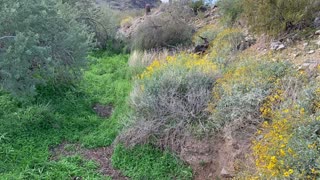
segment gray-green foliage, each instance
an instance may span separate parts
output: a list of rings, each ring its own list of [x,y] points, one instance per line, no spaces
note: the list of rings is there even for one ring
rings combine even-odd
[[[298,152],[294,158],[287,158],[284,160],[284,164],[289,165],[294,169],[296,174],[303,174],[305,175],[314,174],[315,178],[319,179],[319,175],[314,173],[314,170],[320,168],[320,155],[319,146],[320,140],[319,136],[320,128],[320,121],[315,119],[318,116],[311,116],[309,117],[304,117],[304,123],[301,123],[298,127],[296,126],[294,127],[292,135],[287,146],[294,152]],[[299,175],[294,175],[297,176]]]
[[[247,59],[249,60],[236,61],[231,64],[226,71],[224,78],[220,79],[214,88],[214,98],[212,102],[214,109],[212,112],[211,120],[209,124],[213,131],[217,131],[226,126],[231,127],[234,133],[240,133],[244,135],[249,132],[253,132],[255,129],[257,124],[262,121],[260,111],[260,107],[264,102],[266,98],[272,91],[275,85],[276,81],[286,75],[291,67],[288,63],[255,60]]]
[[[94,37],[97,42],[97,46],[100,48],[111,48],[106,46],[108,46],[108,41],[115,40],[116,34],[120,20],[117,12],[105,6],[100,6],[102,7],[97,6],[95,0],[64,0],[65,2],[69,4],[73,7],[77,9],[78,13],[77,21],[78,21],[85,24],[89,27],[90,32],[94,33],[95,37]]]
[[[133,125],[125,133],[121,135],[120,139],[124,141],[128,146],[150,141],[150,138],[155,137],[162,140],[170,136],[174,136],[179,137],[183,136],[187,129],[193,125],[199,125],[202,130],[206,130],[202,125],[206,122],[209,116],[209,112],[206,109],[211,99],[211,91],[216,80],[217,72],[205,72],[200,69],[195,68],[191,70],[183,65],[170,64],[166,67],[156,71],[149,77],[138,79],[131,94],[131,105],[134,111],[134,115],[131,117]],[[180,56],[177,61],[180,62],[186,61],[189,57]],[[171,146],[173,144],[164,144],[167,146]]]
[[[240,121],[238,123],[244,124],[249,123],[254,123],[254,121],[259,120],[260,115],[259,110],[260,105],[264,99],[267,95],[267,91],[259,88],[253,88],[246,92],[242,90],[238,87],[235,87],[232,93],[228,95],[224,94],[221,99],[218,103],[216,108],[220,110],[214,116],[215,122],[213,128],[218,129],[228,124],[233,121]]]
[[[270,0],[266,1],[262,0],[243,0],[244,15],[247,17],[248,23],[254,31],[257,31],[263,33],[267,32],[269,34],[273,35],[277,35],[280,33],[304,28],[311,25],[317,12],[320,11],[320,7],[319,0]]]
[[[191,43],[191,40],[193,28],[192,26],[188,24],[187,19],[190,15],[190,11],[186,10],[186,6],[179,6],[175,5],[169,6],[164,5],[160,8],[162,12],[145,17],[147,18],[140,24],[139,24],[134,33],[132,39],[132,49],[141,49],[139,50],[148,49],[158,48],[165,47],[171,47],[176,46],[182,44],[186,44]]]
[[[88,28],[76,20],[79,15],[77,10],[71,6],[60,1],[48,0],[31,0],[25,1],[11,0],[13,1],[0,0],[0,37],[8,37],[0,39],[0,84],[3,89],[8,91],[15,95],[35,95],[37,85],[44,84],[50,81],[56,83],[66,83],[78,78],[81,74],[81,68],[85,67],[87,53],[90,49],[92,45],[92,34],[88,33]]]
[[[243,11],[242,2],[244,0],[219,0],[217,3],[218,8],[219,6],[220,12],[221,12],[223,16],[222,15],[222,20],[225,24],[229,26],[233,25],[240,16]]]
[[[197,13],[199,9],[205,5],[205,4],[204,0],[193,0],[195,1],[191,1],[189,7],[190,5],[190,9],[191,7],[195,13]]]

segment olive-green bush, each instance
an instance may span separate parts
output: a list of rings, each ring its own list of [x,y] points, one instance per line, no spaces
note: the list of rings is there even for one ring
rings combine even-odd
[[[222,19],[221,17],[222,22],[226,24],[228,26],[232,26],[240,17],[243,11],[243,6],[242,8],[243,2],[242,4],[243,0],[220,0],[216,3],[219,8],[222,15]]]
[[[164,10],[158,14],[153,14],[146,17],[144,21],[140,24],[138,26],[135,30],[132,37],[131,44],[132,49],[137,49],[141,50],[159,48],[166,47],[170,48],[175,47],[182,44],[187,44],[191,43],[191,39],[193,30],[193,28],[187,21],[190,11],[185,11],[185,7],[178,7],[176,8],[168,6],[166,7],[160,7]]]
[[[300,30],[306,27],[311,26],[316,14],[320,9],[319,0],[271,0],[267,1],[263,0],[243,0],[243,6],[244,10],[243,13],[246,18],[251,29],[257,32],[263,33],[267,33],[271,35],[279,35],[280,33],[289,32],[295,30]]]
[[[68,4],[60,1],[48,0],[40,0],[20,1],[16,0],[8,1],[1,0],[0,3],[0,63],[0,85],[4,90],[8,91],[17,96],[30,96],[35,95],[37,86],[43,84],[50,82],[54,82],[54,84],[64,84],[69,83],[81,77],[81,70],[86,64],[86,58],[93,44],[93,35],[89,30],[87,26],[76,20],[79,16],[79,12]]]
[[[151,141],[155,138],[160,141],[173,134],[177,137],[183,136],[189,126],[196,125],[205,129],[203,125],[210,115],[206,109],[211,98],[211,90],[216,80],[218,72],[216,65],[208,60],[196,55],[179,55],[174,57],[169,56],[164,60],[168,62],[155,61],[142,73],[136,81],[134,88],[131,94],[131,103],[134,113],[131,117],[132,123],[128,130],[121,137],[126,144],[131,146],[137,144]]]

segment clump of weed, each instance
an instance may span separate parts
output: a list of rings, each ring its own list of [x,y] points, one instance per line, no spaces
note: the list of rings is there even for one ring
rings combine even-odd
[[[158,180],[167,179],[192,179],[192,170],[183,163],[176,157],[172,155],[167,151],[163,152],[156,148],[149,145],[139,146],[132,149],[127,149],[122,145],[117,145],[117,146],[112,157],[112,163],[114,167],[119,169],[127,176],[133,179],[154,179]]]

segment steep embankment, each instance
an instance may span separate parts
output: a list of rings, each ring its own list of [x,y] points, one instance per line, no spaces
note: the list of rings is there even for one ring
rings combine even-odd
[[[297,130],[289,130],[283,126],[292,128],[302,123],[307,133],[307,124],[319,124],[316,119],[319,115],[318,94],[320,82],[319,74],[320,56],[320,35],[317,31],[313,36],[294,41],[289,37],[283,42],[275,41],[262,36],[258,36],[254,45],[243,51],[234,52],[226,57],[221,50],[221,46],[225,46],[226,41],[219,41],[219,47],[215,46],[215,42],[211,42],[211,48],[218,48],[209,50],[208,56],[217,55],[230,60],[229,64],[216,86],[222,85],[223,89],[230,92],[222,96],[226,100],[216,99],[224,103],[224,107],[215,106],[215,111],[222,111],[230,115],[231,121],[217,136],[199,141],[195,139],[188,139],[181,152],[181,157],[193,167],[196,179],[220,177],[228,178],[237,176],[242,178],[247,177],[262,177],[256,174],[262,171],[267,174],[273,173],[273,177],[279,174],[285,176],[302,177],[306,174],[296,172],[292,173],[293,169],[283,167],[276,163],[271,168],[270,164],[272,157],[283,163],[287,161],[299,161],[288,157],[292,151],[304,148],[302,144],[297,144],[296,140],[289,138],[282,140],[281,138],[288,136],[302,139],[298,141],[305,141],[315,145],[315,140],[311,138],[314,134],[305,139],[299,136]],[[312,149],[317,149],[309,144],[310,151],[304,150],[303,154],[309,153],[316,158],[316,153]],[[265,93],[258,96],[257,92],[253,92],[260,89]],[[263,83],[268,81],[272,83],[263,88]],[[263,121],[270,122],[269,126],[261,125]],[[274,43],[283,48],[280,49],[274,48]],[[210,35],[206,29],[203,34]],[[273,142],[279,142],[279,146],[274,145]],[[231,30],[227,30],[221,33],[226,36],[226,32]],[[243,86],[246,88],[235,90]],[[237,97],[240,92],[242,97]],[[304,155],[298,158],[304,159]],[[309,166],[315,166],[311,162]],[[276,134],[267,133],[271,131]],[[219,38],[219,33],[215,38]],[[238,106],[233,108],[234,104]],[[262,65],[267,62],[266,66]]]
[[[155,137],[156,144],[173,150],[186,162],[193,168],[195,180],[236,177],[247,179],[251,178],[300,177],[307,177],[308,173],[316,172],[316,163],[304,162],[305,172],[299,172],[300,166],[298,162],[308,157],[316,159],[318,155],[316,138],[310,127],[314,125],[319,126],[319,97],[320,32],[313,33],[307,37],[300,32],[275,39],[266,36],[249,33],[247,27],[225,27],[221,25],[218,18],[217,9],[213,8],[203,18],[193,17],[197,31],[192,39],[195,44],[203,44],[203,40],[199,36],[206,38],[209,47],[203,54],[197,55],[177,51],[169,57],[167,51],[156,52],[133,53],[131,65],[148,66],[144,72],[140,75],[132,97],[143,103],[136,103],[132,106],[140,114],[138,123],[134,124],[136,128],[128,132],[129,136],[129,143],[136,143],[140,140],[147,141],[149,137]],[[149,16],[133,20],[128,26],[124,26],[122,31],[129,34]],[[201,77],[201,73],[208,73],[207,77],[215,76],[213,86],[195,85],[199,82],[210,82],[210,80],[204,81]],[[199,105],[192,94],[193,90],[197,92],[197,100],[210,99],[209,104]],[[205,87],[210,96],[195,87]],[[303,153],[293,158],[293,152],[299,152],[303,148]],[[309,137],[300,136],[304,132],[309,133]],[[202,130],[206,131],[207,137],[202,134]],[[151,118],[142,115],[147,112]],[[130,136],[130,132],[140,132],[135,134]],[[142,112],[140,104],[145,105]],[[305,144],[298,144],[305,141],[309,143]],[[304,127],[303,131],[296,127]],[[194,72],[199,74],[193,77]],[[186,84],[185,77],[189,78]],[[154,15],[160,11],[154,11]]]

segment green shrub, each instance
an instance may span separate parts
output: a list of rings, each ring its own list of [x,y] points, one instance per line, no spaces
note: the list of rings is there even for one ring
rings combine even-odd
[[[194,0],[196,1],[192,1],[189,6],[191,7],[195,14],[197,14],[198,10],[205,5],[204,2],[204,0]]]
[[[131,70],[131,74],[134,76],[135,76],[143,72],[147,66],[149,66],[153,61],[161,59],[165,59],[170,53],[168,49],[162,49],[164,50],[159,50],[141,51],[135,50],[131,52],[128,63]]]
[[[289,165],[295,172],[295,176],[304,178],[308,177],[319,178],[320,176],[320,152],[319,148],[320,140],[319,136],[320,126],[320,122],[314,118],[307,123],[300,125],[298,129],[296,127],[292,135],[295,138],[291,138],[288,145],[292,150],[294,152],[298,152],[294,159],[290,156],[286,158],[285,163]],[[320,119],[320,116],[316,117]]]
[[[252,125],[253,124],[257,125],[261,121],[260,116],[260,111],[259,113],[260,105],[264,99],[267,95],[267,91],[259,88],[253,88],[247,91],[246,91],[244,87],[240,87],[236,85],[235,86],[231,94],[224,94],[218,102],[215,108],[216,112],[213,116],[212,121],[213,119],[212,125],[213,131],[219,130],[223,127],[232,123],[236,126],[235,129],[244,126]]]
[[[260,127],[256,135],[262,138],[257,138],[253,143],[253,154],[255,158],[256,170],[255,177],[258,179],[286,179],[290,178],[307,179],[319,179],[320,175],[320,170],[319,147],[320,140],[319,136],[320,132],[320,111],[319,100],[317,97],[320,93],[319,83],[311,79],[306,78],[305,74],[299,74],[293,71],[275,85],[278,93],[274,93],[267,98],[268,100],[264,102],[261,109],[263,118],[267,113],[268,115],[266,120]]]
[[[243,0],[220,0],[217,2],[217,6],[218,6],[220,11],[222,14],[222,22],[223,22],[228,26],[230,26],[234,24],[240,17],[243,11],[243,9],[242,4]]]
[[[198,30],[193,36],[192,40],[195,45],[200,45],[204,44],[204,40],[200,37],[207,38],[208,42],[212,42],[222,30],[222,28],[217,26],[218,25],[210,24],[208,25],[207,25]]]
[[[116,37],[116,34],[120,24],[120,17],[119,12],[117,12],[109,8],[105,7],[101,7],[98,12],[98,15],[94,21],[95,22],[94,27],[94,31],[96,35],[96,38],[100,48],[104,49],[118,53],[122,50],[124,46],[122,41]]]
[[[201,124],[206,121],[209,115],[206,110],[207,105],[211,98],[211,90],[215,82],[217,72],[217,67],[211,62],[204,58],[194,55],[179,55],[174,57],[169,56],[164,60],[154,61],[140,76],[136,81],[134,88],[131,94],[131,105],[134,111],[134,115],[132,118],[133,126],[126,131],[121,138],[129,145],[133,145],[149,141],[151,136],[160,139],[173,133],[179,136],[192,124]]]
[[[260,108],[265,99],[271,92],[278,79],[284,76],[287,72],[289,65],[285,63],[274,62],[262,60],[259,61],[255,60],[241,60],[230,65],[224,74],[222,78],[218,79],[217,83],[213,89],[213,93],[214,97],[212,101],[211,108],[212,116],[210,124],[213,131],[219,130],[227,125],[231,125],[230,127],[234,129],[235,134],[240,127],[242,133],[246,135],[246,131],[250,131],[251,135],[253,134],[251,127],[255,130],[256,126],[262,121],[261,117]],[[241,128],[245,127],[245,129],[241,129]]]
[[[189,25],[184,16],[184,14],[177,14],[183,11],[168,8],[164,8],[164,12],[158,14],[154,14],[146,17],[144,21],[136,28],[132,37],[131,44],[132,49],[136,49],[140,50],[151,49],[156,48],[167,47],[171,48],[181,44],[187,44],[191,43],[191,40],[193,28]]]
[[[233,55],[239,51],[239,46],[243,40],[244,36],[240,29],[232,28],[228,28],[217,32],[219,33],[215,36],[215,38],[210,43],[209,56],[211,58],[216,62],[223,68],[229,64],[233,58],[230,58],[230,55]]]
[[[138,146],[132,149],[126,149],[123,145],[118,145],[115,149],[112,158],[112,163],[114,167],[119,169],[127,176],[135,180],[142,179],[168,180],[175,179],[184,179],[182,180],[192,179],[192,172],[191,168],[183,164],[178,158],[173,156],[167,151],[163,152],[151,146]]]
[[[116,33],[119,25],[120,25],[120,16],[118,12],[106,6],[97,6],[95,0],[64,0],[73,7],[77,9],[78,13],[77,17],[77,21],[83,23],[89,27],[89,31],[94,34],[94,38],[96,41],[97,48],[104,49],[119,51],[122,47],[118,45],[119,41],[116,37]],[[113,44],[108,43],[112,40]]]
[[[262,33],[266,32],[271,35],[279,35],[279,33],[289,32],[293,30],[300,30],[306,27],[311,26],[316,14],[320,9],[318,0],[274,0],[270,1],[258,0],[243,0],[244,15],[247,19],[249,24],[254,31]]]
[[[52,81],[56,84],[67,84],[81,77],[81,70],[86,64],[86,59],[88,52],[92,46],[92,34],[88,32],[88,27],[77,21],[79,11],[67,4],[50,0],[40,0],[22,1],[14,0],[12,1],[0,1],[0,35],[6,38],[0,40],[1,45],[0,52],[1,61],[0,62],[0,84],[3,89],[17,96],[34,96],[36,93],[36,87]]]

